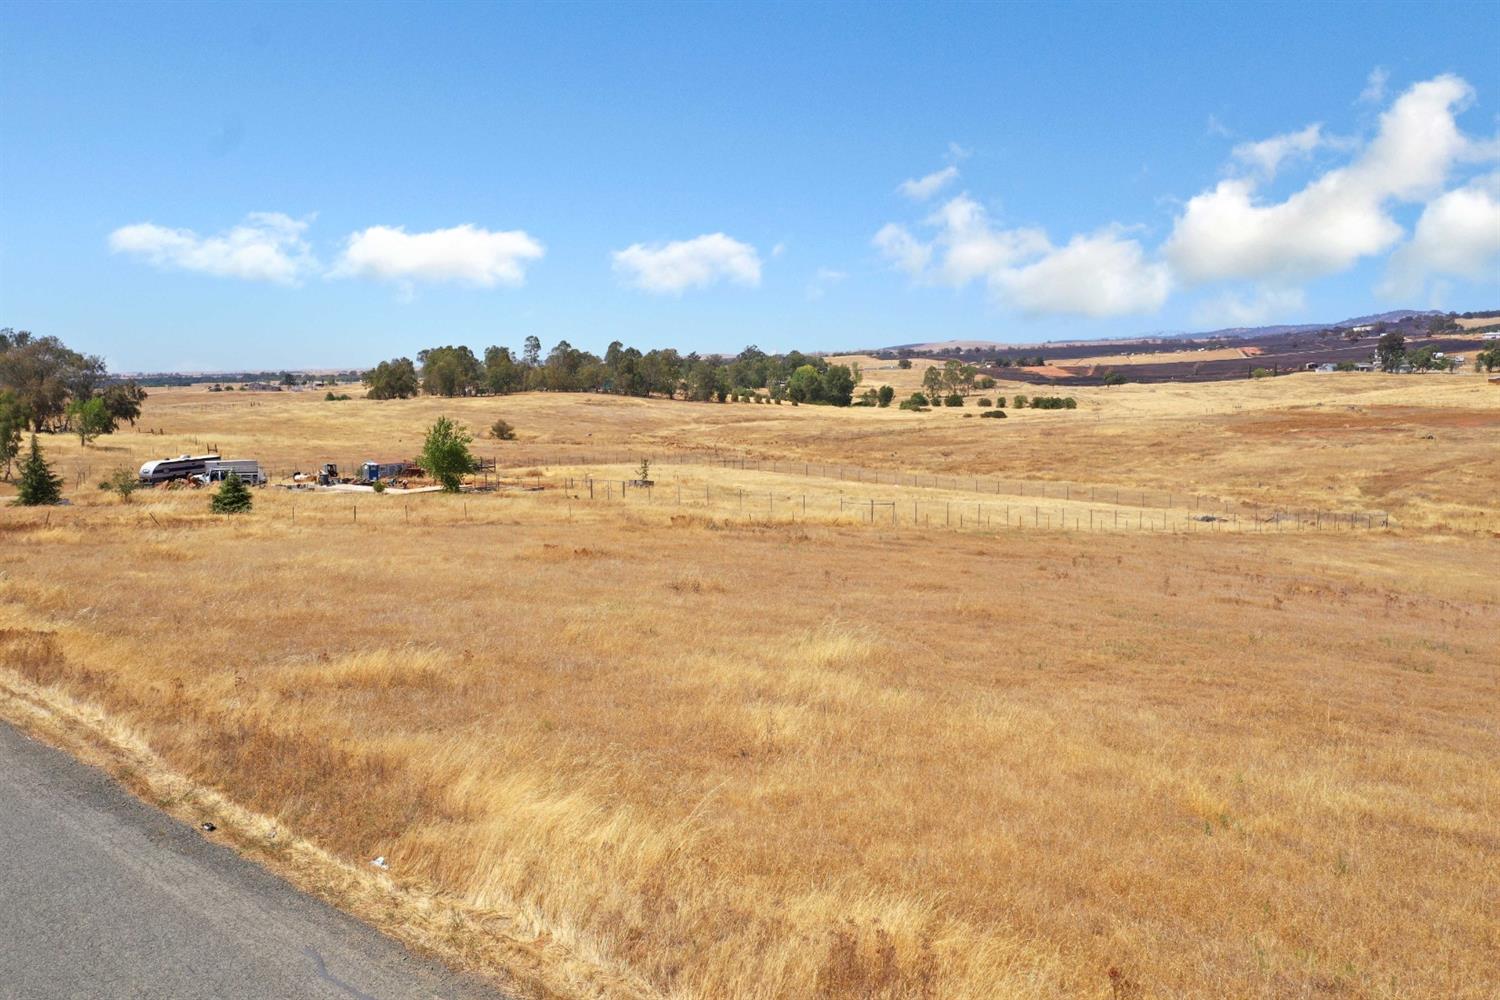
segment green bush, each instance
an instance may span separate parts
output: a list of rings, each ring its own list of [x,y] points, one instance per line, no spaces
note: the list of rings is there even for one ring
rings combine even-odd
[[[1077,400],[1073,397],[1066,397],[1063,402],[1066,409],[1077,409]]]
[[[1027,397],[1018,394],[1013,397],[1013,407],[1019,409],[1027,407]]]
[[[993,407],[993,401],[987,397],[980,397],[977,402],[978,407]]]
[[[1007,403],[1006,397],[1001,395],[996,398],[995,403],[996,407],[1001,408],[1006,407]]]
[[[502,419],[497,419],[492,425],[490,429],[492,437],[498,440],[515,440],[515,431],[512,425]]]
[[[129,502],[132,494],[139,488],[140,484],[137,474],[128,468],[118,468],[104,480],[99,483],[99,489],[103,491],[111,491],[120,496],[123,501]]]
[[[229,476],[223,480],[218,490],[212,498],[210,506],[213,513],[228,514],[250,512],[253,500],[249,489],[236,473],[231,472]]]
[[[888,407],[891,403],[894,397],[894,390],[892,386],[888,385],[882,385],[879,389],[877,395],[877,406],[883,408]]]
[[[930,405],[930,401],[924,393],[920,392],[914,392],[907,401],[913,407],[925,407]]]
[[[964,399],[959,393],[952,393],[943,399],[943,405],[947,407],[960,407],[964,406]]]
[[[997,418],[1004,419],[1008,416],[1004,409],[993,409],[980,414],[980,418]]]

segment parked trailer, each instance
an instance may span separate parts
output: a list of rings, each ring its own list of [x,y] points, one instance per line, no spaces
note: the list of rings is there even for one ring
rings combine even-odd
[[[194,478],[205,485],[222,481],[233,473],[248,485],[261,486],[266,485],[267,479],[256,460],[222,460],[207,462],[204,472]]]
[[[366,461],[360,468],[359,480],[370,483],[402,477],[411,474],[414,467],[411,463],[406,461],[386,462]]]
[[[150,461],[143,464],[139,473],[139,482],[149,485],[201,475],[206,471],[207,465],[220,459],[218,453],[198,456],[184,455],[174,458]]]

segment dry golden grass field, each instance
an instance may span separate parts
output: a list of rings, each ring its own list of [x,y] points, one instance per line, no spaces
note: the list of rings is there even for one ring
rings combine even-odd
[[[0,507],[0,714],[116,772],[131,788],[189,819],[211,818],[240,850],[418,947],[531,995],[670,998],[1495,997],[1500,988],[1500,390],[1477,376],[1303,375],[1249,382],[1073,390],[1080,408],[978,420],[976,406],[925,413],[538,394],[494,399],[325,402],[316,395],[153,390],[140,424],[85,447],[59,436],[42,441],[74,503],[47,510]],[[212,446],[280,472],[415,454],[425,426],[445,412],[479,431],[504,416],[520,437],[475,444],[498,464],[496,492],[381,496],[258,490],[250,515],[214,517],[203,491],[145,491],[126,504],[92,485],[112,468]],[[1281,510],[1388,514],[1387,528],[1265,519]],[[638,457],[654,457],[655,490],[618,492]],[[1225,523],[1192,520],[1203,507],[1237,512]],[[1166,491],[1169,502],[1131,501],[1130,491]]]

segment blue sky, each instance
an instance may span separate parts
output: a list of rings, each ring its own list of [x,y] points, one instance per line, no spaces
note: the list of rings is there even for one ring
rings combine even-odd
[[[357,365],[443,343],[518,345],[527,334],[601,351],[610,340],[685,350],[834,349],[952,338],[1025,342],[1271,322],[1332,320],[1393,307],[1500,308],[1500,5],[546,5],[85,5],[8,3],[0,13],[0,324],[56,335],[127,370]]]

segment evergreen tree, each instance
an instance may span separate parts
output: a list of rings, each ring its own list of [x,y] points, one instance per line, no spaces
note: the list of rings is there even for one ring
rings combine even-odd
[[[29,455],[22,466],[19,482],[19,504],[26,506],[51,505],[61,502],[61,477],[54,475],[42,455],[36,436],[32,433]]]
[[[231,472],[222,482],[220,487],[211,500],[211,511],[215,513],[230,514],[250,511],[253,500],[249,489],[237,474]]]

